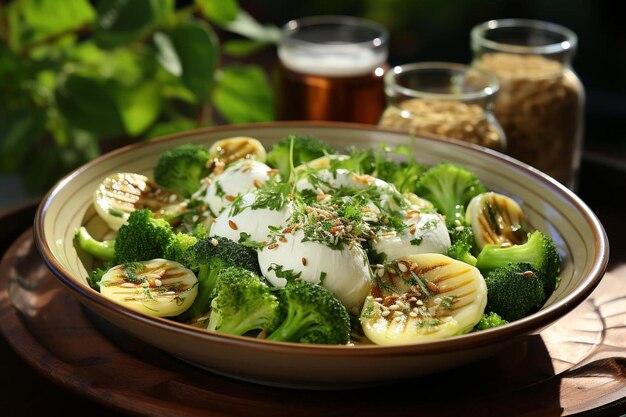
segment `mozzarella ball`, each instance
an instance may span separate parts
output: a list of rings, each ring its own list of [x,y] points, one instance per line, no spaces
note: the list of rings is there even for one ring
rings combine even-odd
[[[388,262],[397,258],[415,254],[428,253],[433,253],[446,254],[451,244],[450,237],[442,217],[436,213],[420,213],[416,210],[408,212],[408,217],[405,222],[406,227],[399,232],[392,231],[380,233],[373,242],[372,247],[376,252],[385,254]]]
[[[283,209],[278,211],[267,208],[252,208],[256,198],[256,193],[247,193],[242,196],[241,209],[240,213],[234,214],[232,209],[223,210],[220,215],[216,218],[210,230],[210,234],[225,237],[235,241],[238,241],[242,232],[250,234],[250,239],[260,242],[267,240],[267,236],[269,232],[269,226],[281,226],[286,222],[292,211],[292,205],[287,203]]]
[[[271,265],[280,265],[285,270],[291,270],[295,273],[301,273],[300,278],[309,282],[321,285],[333,293],[336,298],[351,312],[358,312],[370,290],[372,279],[368,260],[363,248],[357,244],[350,246],[346,245],[341,249],[334,249],[317,241],[303,241],[304,235],[303,230],[298,230],[291,234],[285,234],[285,239],[267,247],[259,252],[259,263],[263,274],[271,284],[281,287],[286,284],[286,279],[277,277]]]
[[[255,160],[247,159],[237,161],[227,166],[223,172],[217,175],[210,177],[210,184],[205,188],[203,187],[193,198],[200,199],[206,203],[214,215],[218,215],[235,200],[238,195],[246,193],[255,189],[268,180],[272,171],[270,167],[263,163]]]

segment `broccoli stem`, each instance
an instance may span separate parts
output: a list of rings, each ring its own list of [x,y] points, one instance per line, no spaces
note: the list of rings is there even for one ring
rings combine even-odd
[[[303,334],[307,332],[311,326],[317,325],[317,323],[311,316],[305,312],[299,311],[289,311],[288,315],[284,321],[266,338],[269,340],[299,342]]]
[[[210,264],[200,266],[197,278],[199,284],[198,293],[190,309],[192,318],[197,318],[201,317],[209,311],[210,309],[217,278],[216,268],[212,268]]]
[[[76,234],[80,248],[87,253],[99,259],[106,260],[112,260],[115,256],[115,240],[111,240],[99,241],[93,238],[86,229],[85,227],[80,227]]]

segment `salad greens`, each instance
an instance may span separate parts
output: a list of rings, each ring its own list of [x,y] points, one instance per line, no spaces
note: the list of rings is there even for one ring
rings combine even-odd
[[[420,343],[495,327],[526,316],[540,308],[557,286],[561,260],[552,238],[523,224],[523,209],[509,197],[488,191],[472,170],[447,161],[431,167],[414,161],[411,146],[335,149],[318,138],[293,134],[279,141],[267,152],[256,139],[236,138],[220,140],[220,158],[211,157],[210,149],[200,144],[185,144],[164,152],[155,168],[151,196],[163,196],[154,207],[142,205],[141,194],[129,203],[117,194],[93,200],[102,219],[116,234],[99,242],[83,226],[76,232],[76,248],[98,260],[86,281],[101,294],[115,294],[115,301],[148,314],[161,315],[211,331],[278,341],[330,344],[372,343],[381,344]],[[123,207],[127,216],[121,219],[110,214],[109,207]],[[236,153],[243,145],[247,150],[243,159]]]

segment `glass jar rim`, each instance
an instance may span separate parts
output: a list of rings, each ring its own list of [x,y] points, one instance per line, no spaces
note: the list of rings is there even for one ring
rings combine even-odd
[[[493,96],[499,91],[500,87],[499,83],[496,77],[490,73],[464,64],[445,62],[426,62],[420,63],[405,64],[393,67],[384,75],[385,86],[396,92],[408,97],[427,99],[444,100],[467,100],[467,101],[484,99]],[[458,93],[436,93],[418,90],[402,86],[396,82],[396,77],[401,74],[416,71],[424,71],[427,70],[437,70],[446,71],[451,74],[472,72],[477,74],[486,79],[488,85],[483,88],[473,91]]]
[[[340,15],[321,15],[317,16],[310,16],[291,20],[282,26],[281,44],[287,39],[291,42],[314,48],[319,47],[329,48],[336,51],[357,46],[374,48],[378,48],[387,44],[389,37],[388,30],[382,25],[371,20],[352,16]],[[304,27],[310,27],[318,25],[329,25],[328,24],[353,26],[366,28],[374,31],[378,34],[370,40],[359,42],[355,42],[344,44],[328,44],[312,42],[301,39],[294,38],[293,35],[300,29]]]
[[[496,50],[502,52],[521,54],[554,54],[576,49],[578,40],[577,35],[571,30],[561,25],[554,23],[545,21],[530,19],[493,19],[479,24],[473,27],[470,33],[473,48],[481,46]],[[485,34],[491,30],[502,28],[514,28],[542,30],[563,36],[563,41],[544,45],[534,46],[516,45],[494,41],[486,38]]]

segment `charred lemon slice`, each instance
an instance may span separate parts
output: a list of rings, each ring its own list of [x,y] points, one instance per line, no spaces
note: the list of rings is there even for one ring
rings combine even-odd
[[[183,198],[179,195],[163,189],[147,177],[136,173],[116,173],[105,178],[100,184],[94,193],[94,206],[98,214],[107,224],[110,228],[116,231],[126,222],[130,214],[136,210],[147,208],[156,213],[160,211],[164,213],[179,206],[183,203]]]
[[[521,244],[525,242],[526,236],[523,225],[524,216],[521,208],[516,201],[504,195],[493,192],[489,192],[480,194],[473,198],[468,205],[466,213],[466,220],[471,226],[474,234],[477,247],[481,249],[490,244]]]
[[[253,159],[262,162],[266,162],[266,151],[262,144],[256,139],[248,137],[233,137],[231,138],[223,139],[216,142],[211,146],[210,151],[211,156],[227,165],[239,159]]]
[[[194,273],[177,262],[161,259],[147,261],[115,266],[104,274],[100,283],[100,291],[103,296],[129,308],[150,315],[160,317],[172,317],[181,314],[191,306],[197,294],[197,279]]]
[[[378,345],[394,345],[424,343],[442,339],[468,332],[478,323],[482,316],[487,302],[487,288],[481,273],[474,267],[441,254],[419,254],[400,258],[378,269],[373,289],[366,300],[360,316],[360,321],[365,334],[369,340]]]

